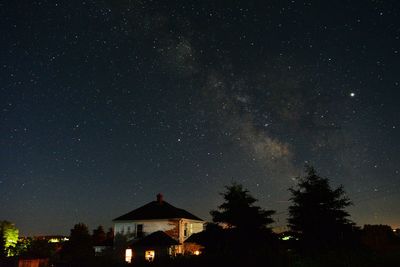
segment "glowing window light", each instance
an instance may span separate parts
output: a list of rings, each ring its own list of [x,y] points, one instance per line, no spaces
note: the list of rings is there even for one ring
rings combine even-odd
[[[125,252],[125,260],[127,263],[131,263],[133,255],[132,250],[133,249],[126,249]]]
[[[155,253],[155,251],[153,250],[149,250],[145,251],[145,259],[150,262],[154,261]]]

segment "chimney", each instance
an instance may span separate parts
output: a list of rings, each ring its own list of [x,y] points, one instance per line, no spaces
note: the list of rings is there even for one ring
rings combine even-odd
[[[162,204],[163,200],[163,196],[160,192],[158,195],[157,193],[157,202],[160,204]]]

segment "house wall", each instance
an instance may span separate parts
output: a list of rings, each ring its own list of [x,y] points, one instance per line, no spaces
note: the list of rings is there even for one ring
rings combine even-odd
[[[163,220],[147,220],[119,222],[114,222],[114,235],[119,234],[117,233],[129,236],[132,238],[136,238],[136,231],[138,223],[143,225],[143,230],[144,236],[154,232],[159,231],[163,231],[181,243],[182,243],[192,234],[197,233],[203,231],[203,227],[204,223],[197,221],[185,219],[167,219]],[[185,234],[185,223],[187,227],[186,236]]]
[[[135,233],[136,231],[136,224],[133,222],[117,222],[119,223],[114,223],[114,236],[117,234],[121,234],[125,235]]]
[[[181,221],[180,219],[180,225],[179,242],[182,243],[193,234],[196,233],[203,231],[204,227],[204,222],[195,221],[195,220],[182,219]],[[187,228],[186,235],[185,234],[185,224],[187,224]]]
[[[132,237],[136,238],[137,225],[142,223],[143,227],[143,231],[144,235],[145,235],[158,231],[162,231],[167,232],[172,230],[176,227],[176,223],[170,220],[139,220],[141,221],[121,222],[115,222],[114,225],[114,235],[119,234],[128,235],[132,235]]]
[[[178,219],[172,219],[168,222],[171,227],[169,230],[165,231],[164,232],[176,240],[179,240],[180,230],[180,220]]]

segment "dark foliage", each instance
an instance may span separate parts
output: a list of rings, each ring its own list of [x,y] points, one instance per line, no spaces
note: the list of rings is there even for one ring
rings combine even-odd
[[[30,243],[25,251],[19,255],[25,258],[51,258],[55,255],[56,251],[56,244],[54,243],[48,242],[48,240],[44,239],[34,239],[30,241]]]
[[[69,241],[65,243],[63,247],[61,256],[63,261],[68,263],[73,266],[77,266],[80,264],[87,264],[93,259],[94,255],[94,250],[92,244],[92,238],[90,234],[86,225],[82,223],[77,223],[71,231]]]
[[[114,233],[113,228],[109,228],[107,232],[106,233],[106,239],[105,244],[108,246],[112,246],[113,244],[114,237]]]
[[[218,207],[219,210],[214,210],[210,212],[213,218],[213,221],[217,223],[224,223],[228,225],[242,229],[266,229],[267,225],[271,224],[274,220],[270,217],[276,212],[271,210],[264,210],[258,206],[254,206],[254,204],[257,200],[249,194],[249,190],[243,189],[242,185],[234,183],[231,185],[226,187],[226,192],[221,194],[224,198],[225,202]]]
[[[2,232],[0,232],[0,260],[5,258],[6,256],[5,239],[4,234],[3,236]]]
[[[210,211],[214,222],[219,224],[208,224],[206,230],[202,233],[195,237],[198,243],[202,244],[205,248],[204,253],[206,257],[222,264],[226,260],[226,264],[231,265],[235,262],[247,263],[263,257],[264,261],[279,258],[273,256],[279,253],[278,239],[272,232],[268,225],[273,222],[272,215],[276,212],[271,210],[265,210],[253,204],[257,201],[241,184],[234,183],[226,188],[226,192],[222,193],[224,201],[216,210]]]
[[[335,189],[331,189],[328,179],[318,176],[313,167],[306,167],[307,176],[299,179],[298,189],[290,188],[292,205],[289,208],[289,226],[291,230],[300,234],[301,244],[302,248],[319,250],[343,244],[347,237],[351,236],[354,224],[348,219],[349,215],[344,209],[352,204],[349,199],[344,196],[344,191],[342,185]]]
[[[104,245],[106,241],[106,234],[102,226],[101,225],[94,229],[92,235],[92,239],[93,245]]]

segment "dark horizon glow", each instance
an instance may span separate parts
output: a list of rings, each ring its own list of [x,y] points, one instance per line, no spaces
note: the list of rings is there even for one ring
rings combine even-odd
[[[1,3],[0,66],[0,219],[14,222],[23,235],[68,234],[75,223],[84,222],[92,229],[99,225],[111,226],[111,220],[154,199],[157,193],[163,193],[165,200],[206,220],[210,220],[209,212],[223,202],[220,193],[232,180],[244,185],[263,208],[277,210],[275,227],[285,226],[289,195],[288,188],[294,186],[306,163],[312,164],[320,175],[330,179],[333,187],[342,184],[354,205],[348,210],[357,224],[385,224],[400,228],[400,134],[400,60],[400,4],[395,1],[350,1],[331,3],[316,1],[188,1],[90,1],[38,1]]]

